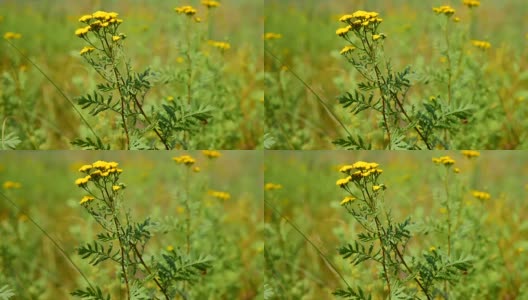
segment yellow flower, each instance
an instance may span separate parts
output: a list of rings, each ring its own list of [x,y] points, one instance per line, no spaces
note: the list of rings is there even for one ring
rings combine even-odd
[[[166,247],[166,249],[169,253],[170,252],[174,251],[174,247],[171,245],[170,245]]]
[[[454,17],[453,20],[455,22],[460,22],[460,18],[458,17]]]
[[[89,182],[92,177],[89,175],[86,176],[82,178],[78,178],[75,182],[75,183],[77,186],[81,186],[85,185]]]
[[[85,26],[87,27],[80,28],[75,31],[75,35],[79,37],[84,37],[91,29],[91,27],[89,26]]]
[[[209,193],[208,194],[216,198],[226,201],[230,199],[231,197],[231,195],[230,194],[226,192],[216,191],[211,190],[207,192]]]
[[[211,40],[207,42],[214,47],[224,51],[227,50],[228,50],[232,47],[231,46],[229,43],[225,42],[213,41]]]
[[[480,1],[476,0],[463,0],[463,4],[468,7],[471,8],[480,6]]]
[[[115,191],[117,191],[121,189],[121,186],[117,185],[113,185],[115,186],[112,186],[112,190]]]
[[[342,204],[342,206],[355,200],[357,198],[350,196],[348,196],[344,198],[340,203],[341,206]]]
[[[217,158],[221,156],[221,153],[217,151],[211,150],[204,150],[203,149],[202,154],[209,158],[214,159],[212,158]]]
[[[474,197],[480,200],[489,200],[491,199],[491,195],[490,194],[485,192],[475,190],[471,192]]]
[[[197,11],[192,6],[186,5],[188,6],[184,6],[175,8],[175,11],[179,14],[184,14],[188,16],[192,16],[196,14]]]
[[[265,40],[269,40],[278,39],[282,38],[282,34],[275,33],[271,32],[266,32],[268,33],[265,33],[263,37]]]
[[[220,3],[216,1],[208,0],[202,0],[202,4],[208,8],[212,8],[219,7],[220,5]]]
[[[80,204],[82,204],[86,203],[90,201],[93,201],[95,198],[93,196],[87,195],[85,196],[81,199]]]
[[[453,170],[453,172],[458,174],[459,172],[460,174],[460,169],[457,167],[456,166]]]
[[[10,181],[6,181],[3,183],[3,187],[5,190],[14,189],[19,189],[21,188],[21,184],[17,182]]]
[[[92,15],[84,15],[80,17],[78,21],[81,22],[86,22],[91,20],[92,19]]]
[[[197,173],[201,171],[200,167],[197,167],[197,166],[193,168],[193,170],[196,174]]]
[[[436,247],[432,246],[429,248],[430,253],[431,252],[432,252],[436,251]]]
[[[346,165],[342,167],[339,170],[339,172],[345,173],[349,173],[350,169],[351,170],[355,168],[351,165]]]
[[[19,39],[23,36],[21,34],[12,32],[6,32],[3,37],[4,37],[4,39],[8,40],[15,39]]]
[[[346,27],[337,29],[336,31],[336,35],[343,37],[344,36],[353,28],[349,25]]]
[[[344,22],[346,22],[353,18],[354,18],[354,16],[350,14],[345,14],[347,15],[343,15],[339,20],[339,21]]]
[[[455,10],[451,7],[449,5],[445,5],[439,7],[433,8],[433,11],[437,14],[443,14],[449,17],[453,15],[455,12]]]
[[[181,156],[172,158],[176,163],[181,164],[185,164],[186,166],[190,166],[192,165],[196,162],[195,159],[188,155],[183,155]]]
[[[381,38],[382,36],[378,34],[374,34],[372,37],[373,40],[375,41]]]
[[[464,150],[460,152],[463,153],[461,154],[468,158],[471,159],[471,158],[475,158],[480,156],[480,152],[472,150]]]
[[[282,189],[282,185],[280,184],[270,183],[266,183],[264,188],[266,189],[264,190],[275,190]]]
[[[489,42],[476,40],[471,40],[472,45],[483,50],[485,50],[491,48],[491,44]]]
[[[113,36],[112,39],[114,42],[118,41],[122,38],[119,36]]]
[[[342,179],[337,180],[336,183],[337,186],[342,187],[346,186],[352,179],[352,177],[350,176],[347,177]]]
[[[92,52],[94,49],[95,51],[95,48],[90,46],[85,46],[85,48],[84,46],[82,50],[81,48],[80,55],[84,55],[84,54]]]
[[[432,158],[432,161],[436,164],[442,164],[446,166],[450,166],[454,164],[456,162],[451,157],[447,156],[441,156],[443,157],[436,158]]]
[[[377,185],[373,185],[372,188],[373,191],[375,192],[383,188],[382,187],[382,186]]]
[[[89,171],[92,167],[92,165],[84,165],[79,168],[79,172],[85,172]]]
[[[345,46],[340,52],[341,55],[348,54],[352,52],[356,49],[356,47],[349,45],[347,46]]]

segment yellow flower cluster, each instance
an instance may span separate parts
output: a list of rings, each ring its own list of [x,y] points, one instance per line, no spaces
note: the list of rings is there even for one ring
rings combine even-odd
[[[178,14],[184,14],[188,16],[192,16],[196,14],[197,12],[197,10],[191,6],[187,5],[187,6],[176,7],[175,10]]]
[[[449,17],[450,16],[452,16],[455,12],[455,11],[452,7],[448,5],[444,5],[444,6],[437,7],[433,7],[433,11],[437,14],[443,14]]]
[[[185,164],[186,166],[190,166],[192,165],[196,162],[195,159],[188,155],[183,155],[181,156],[172,158],[176,163],[181,164]]]
[[[203,150],[202,153],[207,157],[213,159],[213,158],[217,158],[221,156],[221,153],[217,151],[211,150]]]
[[[345,46],[340,52],[341,56],[342,55],[348,54],[352,52],[356,49],[356,47],[349,45],[347,46]]]
[[[346,186],[349,182],[354,181],[358,181],[364,178],[370,177],[371,175],[378,176],[384,171],[378,168],[379,164],[372,162],[371,163],[362,161],[359,161],[351,165],[346,165],[340,168],[339,172],[345,173],[350,176],[337,180],[336,185],[342,187]],[[353,172],[353,170],[357,170]]]
[[[471,159],[471,158],[475,158],[480,156],[480,152],[472,150],[464,150],[460,152],[463,153],[461,154],[468,158]]]
[[[21,188],[22,185],[20,183],[12,181],[5,181],[3,184],[3,189],[7,190],[12,189],[17,189]]]
[[[204,0],[200,3],[208,8],[212,8],[219,7],[220,5],[220,3],[216,1],[208,0]]]
[[[224,51],[227,50],[228,50],[232,47],[231,46],[230,44],[226,42],[214,41],[211,40],[207,42],[214,47],[215,47]]]
[[[106,28],[112,25],[116,27],[124,21],[117,18],[119,13],[113,12],[97,11],[92,14],[84,15],[79,18],[79,22],[87,24],[87,26],[80,28],[75,31],[75,35],[79,37],[83,38],[91,31],[98,31],[102,28]]]
[[[340,205],[342,205],[342,206],[355,200],[356,200],[356,198],[352,196],[348,196],[346,197],[341,201]]]
[[[265,40],[269,40],[278,39],[282,38],[282,34],[275,33],[271,32],[266,32],[268,33],[265,33],[263,37]]]
[[[347,14],[342,16],[339,20],[344,23],[348,24],[348,26],[336,30],[336,34],[339,36],[345,36],[349,31],[354,30],[358,30],[362,28],[366,28],[370,25],[376,25],[382,22],[384,19],[377,17],[380,15],[376,12],[368,12],[359,10],[351,14]]]
[[[491,199],[491,195],[489,193],[478,191],[472,191],[472,195],[476,198],[480,200],[486,201],[484,200],[489,200]]]
[[[87,174],[85,177],[79,178],[75,181],[75,185],[82,187],[86,186],[89,181],[96,180],[100,178],[108,177],[113,174],[116,175],[121,173],[124,171],[118,167],[118,163],[116,162],[97,161],[90,165],[84,165],[79,168],[79,172]]]
[[[266,183],[264,188],[266,189],[264,190],[275,190],[282,189],[282,185],[280,184],[270,183]]]
[[[6,32],[3,37],[4,37],[4,39],[8,40],[15,39],[19,39],[23,36],[21,34],[12,32]]]
[[[85,46],[85,48],[84,46],[82,50],[81,48],[80,55],[85,55],[83,54],[89,53],[95,50],[95,48],[91,46]]]
[[[450,166],[454,164],[455,162],[456,161],[449,156],[441,156],[443,157],[436,158],[432,158],[432,161],[436,164],[442,164],[446,166]]]
[[[225,201],[230,199],[231,197],[231,196],[228,192],[214,191],[212,190],[208,192],[208,194],[214,197]]]
[[[481,6],[480,5],[480,1],[476,0],[463,0],[463,4],[468,7],[470,8],[475,7]]]
[[[472,40],[471,42],[474,46],[484,50],[491,48],[491,44],[489,42],[476,40]]]
[[[85,196],[81,199],[80,204],[84,204],[91,201],[95,199],[93,196],[87,195]]]

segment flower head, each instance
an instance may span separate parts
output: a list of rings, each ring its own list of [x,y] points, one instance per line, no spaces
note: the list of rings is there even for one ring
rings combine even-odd
[[[208,43],[214,47],[219,49],[223,51],[228,50],[232,47],[231,46],[230,44],[226,42],[214,41],[210,40]]]
[[[483,50],[485,50],[491,48],[491,44],[489,42],[477,40],[471,40],[472,45]]]
[[[6,32],[3,37],[4,37],[4,39],[8,40],[15,39],[19,39],[23,36],[21,34],[12,32]]]
[[[83,46],[83,50],[82,48],[79,53],[81,54],[79,55],[85,55],[83,54],[89,53],[95,50],[95,48],[90,46],[85,46],[84,48]]]
[[[3,184],[3,189],[7,190],[12,189],[17,189],[21,188],[22,185],[18,182],[10,181],[5,181]]]
[[[86,203],[94,200],[95,198],[93,196],[87,195],[85,196],[81,199],[79,203],[81,204],[85,204]]]
[[[275,33],[271,32],[266,32],[268,33],[265,33],[263,37],[265,40],[269,40],[278,39],[282,38],[282,34]]]
[[[480,6],[480,1],[476,0],[463,0],[463,5],[467,6],[469,8],[477,7]]]
[[[183,6],[175,8],[175,11],[179,14],[184,14],[188,16],[192,16],[196,14],[196,9],[191,6],[187,5],[188,6]]]
[[[211,190],[207,193],[210,195],[218,199],[226,201],[230,199],[231,197],[231,195],[230,194],[226,192],[216,191]]]
[[[192,165],[196,162],[195,159],[188,155],[183,155],[181,156],[172,158],[175,162],[179,164],[183,164],[187,166],[191,166]]]
[[[345,46],[340,52],[341,55],[343,55],[351,53],[356,49],[356,47],[349,45]]]
[[[464,150],[460,152],[463,153],[461,154],[468,158],[471,159],[471,158],[475,158],[480,156],[480,152],[472,150]]]
[[[202,154],[211,159],[217,158],[221,156],[221,153],[217,151],[211,150],[204,150],[203,149]]]
[[[436,158],[432,158],[432,161],[436,164],[442,164],[446,166],[450,166],[454,164],[455,162],[456,161],[449,156],[441,156],[443,157]]]
[[[491,199],[491,195],[490,194],[485,192],[475,190],[471,192],[474,197],[480,200],[487,200]]]
[[[267,190],[275,190],[282,189],[282,185],[280,184],[270,183],[266,183],[264,187],[266,191]]]
[[[451,7],[449,5],[445,5],[443,6],[437,7],[435,8],[434,6],[433,11],[437,14],[443,14],[449,17],[453,15],[455,12],[455,10]]]
[[[75,182],[76,185],[79,186],[84,186],[90,181],[92,177],[89,175],[86,176],[82,178],[78,178]]]
[[[79,37],[83,37],[87,35],[87,34],[91,29],[91,27],[89,26],[85,26],[87,27],[80,28],[75,31],[75,35]]]
[[[216,1],[208,0],[202,0],[202,5],[206,6],[208,9],[211,8],[219,7],[220,5],[220,3]]]
[[[342,206],[352,202],[352,201],[356,200],[356,198],[352,196],[348,196],[344,198],[340,203],[341,206],[342,204]]]
[[[344,187],[352,180],[352,177],[350,176],[347,177],[342,179],[340,179],[336,181],[336,185],[343,188]]]
[[[344,36],[353,28],[349,25],[346,27],[337,29],[336,31],[336,35],[343,37]]]

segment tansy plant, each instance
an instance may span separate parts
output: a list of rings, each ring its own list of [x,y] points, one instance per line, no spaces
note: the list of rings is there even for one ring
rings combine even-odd
[[[410,78],[411,70],[408,66],[402,72],[394,72],[390,60],[385,55],[384,44],[388,36],[380,30],[383,20],[377,12],[369,12],[360,10],[350,14],[344,15],[338,20],[345,25],[335,31],[336,35],[344,39],[347,43],[340,53],[359,74],[362,79],[354,90],[339,97],[340,104],[354,115],[367,111],[378,116],[379,126],[383,131],[382,148],[393,149],[432,149],[436,147],[450,148],[447,138],[447,132],[455,132],[459,127],[460,121],[468,116],[470,111],[468,107],[452,105],[435,100],[425,103],[419,107],[409,104],[408,92],[412,84]],[[363,134],[356,137],[349,135],[343,139],[338,139],[333,143],[349,149],[370,149],[372,145]]]
[[[354,265],[362,264],[367,265],[373,264],[378,266],[379,278],[384,288],[385,293],[384,298],[391,299],[432,299],[437,296],[441,296],[440,288],[442,283],[446,282],[455,283],[461,279],[461,271],[466,271],[471,265],[467,258],[452,259],[449,254],[433,249],[429,251],[422,251],[422,255],[409,256],[410,241],[412,238],[410,217],[400,223],[394,221],[389,208],[385,205],[384,192],[386,188],[381,179],[383,172],[378,163],[359,161],[351,165],[345,165],[339,171],[346,176],[336,181],[336,185],[345,191],[346,195],[340,203],[360,226],[361,230],[353,242],[339,248],[339,252],[342,257],[349,260]],[[360,286],[354,287],[347,284],[348,288],[336,290],[333,294],[348,299],[371,299],[371,294]]]
[[[165,98],[159,108],[146,96],[152,86],[152,82],[156,79],[155,73],[148,69],[139,73],[134,71],[130,60],[126,58],[125,47],[126,35],[119,30],[123,20],[114,12],[97,11],[92,14],[82,16],[78,21],[84,25],[75,31],[75,35],[86,42],[86,46],[80,50],[80,54],[85,60],[102,78],[103,82],[98,84],[95,90],[77,99],[78,103],[84,109],[89,109],[89,113],[95,116],[107,111],[106,118],[113,114],[117,117],[114,121],[122,131],[116,142],[123,149],[172,149],[178,147],[188,148],[188,136],[195,132],[198,125],[210,118],[211,107],[204,105],[198,106],[193,103],[185,103],[181,101],[169,101]],[[73,144],[90,149],[107,149],[111,146],[106,144],[100,139],[76,139]]]
[[[118,279],[123,289],[125,299],[174,299],[177,295],[185,298],[187,292],[176,283],[185,282],[184,288],[193,282],[201,273],[210,267],[210,259],[206,257],[192,258],[187,247],[187,253],[181,252],[179,248],[169,247],[157,255],[147,256],[147,245],[159,225],[148,218],[139,222],[133,221],[129,210],[124,192],[126,185],[119,181],[123,170],[118,167],[118,163],[114,162],[97,161],[91,164],[82,166],[79,170],[84,176],[75,180],[75,184],[86,192],[79,202],[101,227],[102,232],[97,235],[97,239],[78,248],[79,255],[90,262],[94,266],[104,262],[114,263],[118,268]],[[84,290],[77,290],[71,294],[86,299],[109,299],[99,287],[91,285]]]

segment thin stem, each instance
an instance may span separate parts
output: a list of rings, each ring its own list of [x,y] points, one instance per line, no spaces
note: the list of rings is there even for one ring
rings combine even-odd
[[[185,183],[185,198],[184,202],[186,213],[186,237],[187,255],[191,254],[190,253],[191,248],[190,239],[191,216],[189,202],[189,171],[190,167],[186,168],[187,175],[186,173]]]
[[[34,225],[49,239],[52,243],[64,256],[70,263],[79,274],[80,274],[91,289],[95,289],[91,283],[86,276],[77,265],[73,261],[68,255],[66,251],[60,246],[54,238],[52,238],[50,234],[45,230],[30,216],[29,212],[24,212],[24,213],[30,221]],[[0,193],[0,197],[1,197],[8,202],[20,212],[23,210],[11,199],[1,192]]]
[[[137,248],[135,244],[130,243],[130,245],[134,251],[137,257],[138,259],[139,257],[140,262],[148,273],[149,273],[150,276],[152,273],[150,269],[146,263],[144,261],[141,254]],[[166,290],[161,284],[156,277],[153,277],[153,281],[154,280],[156,284],[164,295],[165,297],[165,299],[169,300],[169,297]]]
[[[73,102],[73,101],[69,99],[66,95],[50,77],[34,62],[28,57],[22,53],[23,52],[19,49],[12,43],[8,40],[5,41],[16,50],[19,54],[36,68],[55,88],[64,99],[71,105],[74,110],[79,116],[81,119],[96,138],[98,140],[100,140],[99,136],[96,133],[92,127],[77,108]]]

